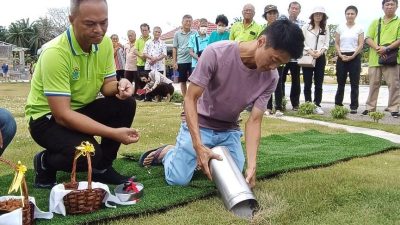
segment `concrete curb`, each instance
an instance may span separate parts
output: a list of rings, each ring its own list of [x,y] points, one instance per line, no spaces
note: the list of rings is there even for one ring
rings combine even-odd
[[[333,128],[343,129],[350,133],[360,133],[376,137],[385,139],[390,141],[394,143],[400,144],[400,135],[395,134],[384,131],[374,129],[357,127],[353,126],[338,124],[329,122],[314,120],[296,117],[288,116],[285,116],[281,117],[276,117],[276,119],[279,119],[284,120],[290,122],[305,123],[316,124]]]

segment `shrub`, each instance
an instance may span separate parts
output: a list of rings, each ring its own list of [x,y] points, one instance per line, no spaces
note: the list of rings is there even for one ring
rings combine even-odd
[[[310,102],[306,102],[301,104],[300,104],[298,112],[301,115],[308,115],[313,114],[314,110],[316,109],[316,105],[314,103]]]
[[[346,108],[345,107],[336,105],[334,108],[334,109],[331,110],[331,114],[334,119],[345,119],[346,117],[349,112],[350,111]]]
[[[380,112],[369,112],[368,115],[372,118],[374,122],[378,123],[378,121],[384,117],[384,113]]]
[[[172,96],[171,97],[171,102],[180,103],[184,102],[183,101],[183,95],[177,92],[174,92]]]

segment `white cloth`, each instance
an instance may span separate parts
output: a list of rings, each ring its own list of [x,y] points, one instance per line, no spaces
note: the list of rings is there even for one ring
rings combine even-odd
[[[52,188],[50,195],[50,208],[49,206],[50,212],[52,212],[57,213],[66,216],[66,211],[63,199],[65,195],[66,195],[72,191],[73,190],[65,190],[64,185],[62,184],[58,184]],[[105,203],[105,206],[111,208],[116,208],[116,206],[108,204],[108,202],[113,202],[117,204],[124,205],[130,205],[135,204],[138,202],[136,200],[134,201],[123,202],[119,200],[116,196],[111,194],[109,189],[108,186],[102,183],[96,182],[92,182],[92,188],[100,188],[106,191],[106,194],[102,202]],[[78,190],[80,190],[87,189],[88,183],[87,181],[81,181],[83,182],[79,182]]]
[[[323,49],[327,50],[329,47],[329,40],[330,36],[328,26],[327,24],[325,34],[321,34],[321,29],[316,34],[314,30],[313,31],[311,25],[307,25],[309,26],[303,26],[302,31],[303,29],[303,34],[305,38],[304,45],[304,51],[313,50],[321,51],[321,49]],[[317,48],[315,48],[317,40],[318,37],[318,39]]]
[[[3,225],[22,225],[22,208],[20,208],[8,213],[0,215],[0,224]],[[44,212],[39,209],[36,205],[35,198],[33,197],[29,197],[29,201],[33,203],[35,208],[34,209],[34,218],[37,219],[52,219],[53,217],[53,213],[49,212]],[[9,199],[20,199],[23,197],[19,196],[0,196],[0,201],[5,201]]]
[[[358,47],[358,43],[359,35],[363,33],[364,33],[362,27],[356,24],[349,28],[346,24],[344,24],[338,26],[337,31],[336,31],[340,38],[340,51],[343,52],[354,52],[356,51]]]

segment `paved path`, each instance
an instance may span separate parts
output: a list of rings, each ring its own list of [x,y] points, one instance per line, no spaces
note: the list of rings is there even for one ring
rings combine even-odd
[[[282,116],[284,117],[276,117],[276,118],[291,122],[304,123],[309,123],[321,125],[333,128],[343,129],[350,133],[360,133],[376,137],[385,139],[400,144],[400,135],[394,134],[387,132],[379,130],[358,127],[327,122],[321,121],[302,118],[296,117],[286,116]]]
[[[337,84],[324,84],[323,89],[322,104],[327,103],[334,104],[335,97],[337,88]],[[380,91],[378,97],[377,105],[378,109],[382,111],[387,106],[388,98],[388,90],[387,86],[381,86]],[[364,110],[366,101],[368,97],[369,91],[369,85],[359,85],[359,111]],[[349,83],[345,87],[344,99],[343,101],[344,105],[349,106],[350,102],[350,91],[351,89]],[[289,99],[291,85],[290,83],[286,83],[285,88],[286,98]],[[301,88],[300,103],[304,103],[304,96],[303,92],[304,88],[303,84],[301,84]],[[176,91],[180,92],[180,85],[174,82],[174,87]],[[289,110],[291,108],[290,101],[290,99],[287,106]]]

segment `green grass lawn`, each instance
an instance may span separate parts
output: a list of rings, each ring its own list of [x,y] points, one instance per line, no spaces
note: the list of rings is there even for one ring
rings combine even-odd
[[[258,181],[257,186],[254,191],[262,207],[261,211],[251,223],[256,224],[397,224],[400,220],[397,210],[400,206],[398,187],[400,183],[398,177],[400,152],[395,151],[384,154],[343,162],[327,168],[313,169],[297,172],[285,173],[273,178]],[[121,153],[128,154],[138,154],[147,149],[163,144],[174,143],[179,126],[179,119],[180,107],[172,104],[162,103],[139,103],[136,117],[132,126],[140,130],[141,138],[137,144],[122,146]],[[200,200],[159,213],[105,222],[105,224],[248,224],[249,222],[238,218],[227,212],[218,196],[213,196],[209,198]],[[13,161],[20,160],[32,169],[32,156],[41,149],[34,143],[29,134],[23,115],[23,109],[29,89],[29,84],[8,84],[0,83],[0,105],[9,109],[16,117],[18,125],[18,132],[13,142],[2,156]],[[336,134],[345,134],[343,131],[310,124],[289,123],[284,121],[266,118],[263,122],[262,136],[279,135],[316,130],[323,133]],[[0,176],[11,173],[4,167],[0,165]],[[263,166],[273,166],[273,161],[260,166],[260,171]],[[386,125],[382,125],[381,129],[396,129]],[[370,127],[369,124],[361,122],[361,126]],[[85,221],[78,218],[79,223]],[[248,115],[244,114],[244,121]],[[302,146],[301,142],[295,145]],[[158,118],[163,118],[161,123]],[[295,140],[296,136],[291,137]]]

